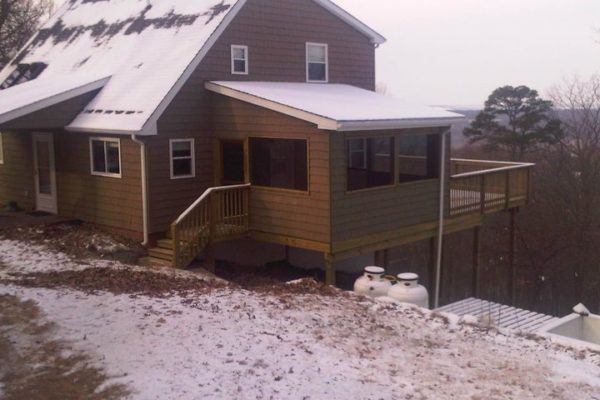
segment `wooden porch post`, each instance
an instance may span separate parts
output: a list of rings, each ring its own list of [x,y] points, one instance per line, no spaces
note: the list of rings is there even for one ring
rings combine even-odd
[[[472,283],[472,293],[475,298],[478,298],[480,295],[480,288],[479,284],[480,272],[480,250],[481,246],[480,239],[480,227],[475,227],[473,231],[473,260]]]
[[[435,284],[436,253],[437,247],[436,238],[432,236],[429,240],[429,254],[428,277],[428,283],[429,287],[428,289],[430,293],[433,293]],[[434,308],[434,300],[433,296],[430,296],[430,308]]]
[[[509,260],[510,272],[509,293],[511,297],[511,302],[514,307],[516,303],[516,276],[517,274],[515,262],[515,222],[517,209],[513,208],[514,209],[509,210]]]
[[[329,253],[325,253],[324,255],[325,263],[325,281],[326,285],[330,285],[335,286],[336,284],[336,273],[334,259],[333,255]]]

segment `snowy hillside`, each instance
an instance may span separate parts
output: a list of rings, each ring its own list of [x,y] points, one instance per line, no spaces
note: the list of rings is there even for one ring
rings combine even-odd
[[[441,315],[409,306],[379,302],[320,286],[307,281],[248,291],[217,281],[204,281],[195,275],[179,272],[155,273],[115,262],[75,259],[42,246],[0,239],[0,298],[8,296],[22,301],[33,300],[42,311],[39,318],[55,323],[50,335],[73,351],[85,354],[89,363],[103,372],[105,379],[93,390],[97,393],[115,384],[125,385],[128,398],[143,399],[597,399],[600,392],[600,355],[560,347],[537,338],[484,329],[450,315]],[[11,393],[10,383],[0,367],[0,379],[7,394]],[[0,333],[10,336],[14,329],[0,326]]]

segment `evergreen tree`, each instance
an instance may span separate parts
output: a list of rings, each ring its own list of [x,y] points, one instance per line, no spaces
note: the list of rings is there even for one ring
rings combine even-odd
[[[482,142],[488,150],[506,152],[513,161],[522,160],[527,153],[543,143],[555,143],[562,135],[561,124],[559,120],[551,116],[553,105],[551,101],[544,100],[539,97],[538,92],[525,86],[505,86],[497,89],[491,94],[485,104],[484,110],[480,112],[470,126],[464,129],[464,135],[469,138],[471,143]]]

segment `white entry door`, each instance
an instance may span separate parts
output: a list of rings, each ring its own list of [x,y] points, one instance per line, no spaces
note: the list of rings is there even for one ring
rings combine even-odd
[[[56,214],[57,212],[57,198],[56,183],[55,160],[53,135],[49,133],[33,133],[33,140],[34,164],[34,173],[36,196],[36,210]]]

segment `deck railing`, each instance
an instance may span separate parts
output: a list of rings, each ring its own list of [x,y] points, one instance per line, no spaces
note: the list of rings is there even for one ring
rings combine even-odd
[[[196,257],[210,244],[222,239],[229,238],[246,233],[249,227],[249,204],[250,184],[210,188],[171,224],[171,232],[173,243],[173,267],[182,268],[189,264]]]
[[[526,204],[530,201],[531,195],[532,171],[534,164],[525,163],[502,162],[477,160],[451,159],[450,193],[450,215],[453,216],[476,213],[484,214],[518,207]]]

